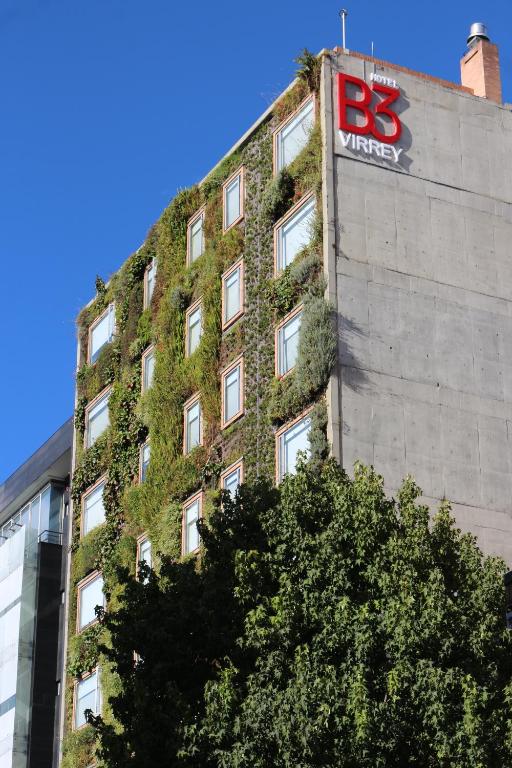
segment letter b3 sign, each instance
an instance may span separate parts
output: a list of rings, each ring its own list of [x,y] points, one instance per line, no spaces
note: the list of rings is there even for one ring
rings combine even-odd
[[[370,134],[382,143],[392,144],[398,141],[401,135],[402,127],[399,117],[389,106],[400,97],[400,90],[377,82],[373,81],[371,87],[361,79],[344,73],[338,73],[337,77],[338,83],[338,107],[339,129],[348,132],[361,135],[366,135]],[[375,116],[383,116],[391,129],[391,133],[383,133],[377,126]],[[363,116],[363,121],[361,125],[349,122],[347,110],[351,109]],[[347,87],[349,83],[361,93],[360,98],[352,98],[347,95]],[[385,98],[372,106],[373,93],[383,94]]]

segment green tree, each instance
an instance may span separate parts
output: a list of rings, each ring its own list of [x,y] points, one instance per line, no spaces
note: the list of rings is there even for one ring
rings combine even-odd
[[[170,710],[179,691],[180,716],[169,718],[167,763],[142,759],[122,765],[187,765],[229,768],[310,768],[367,768],[406,766],[465,768],[499,768],[512,765],[512,642],[504,624],[503,562],[482,555],[472,536],[460,534],[445,503],[430,522],[427,508],[418,503],[419,489],[408,479],[394,501],[385,497],[382,479],[371,470],[358,466],[353,481],[332,461],[320,468],[304,465],[274,493],[243,490],[238,500],[212,515],[204,532],[205,556],[200,572],[187,564],[173,564],[177,572],[194,574],[198,589],[191,591],[186,578],[173,576],[174,592],[170,598],[155,581],[140,586],[141,592],[165,594],[151,620],[165,623],[170,606],[184,618],[165,624],[171,634],[163,669],[161,639],[153,671],[129,667],[126,674],[156,688],[140,691],[151,703],[136,717],[137,702],[130,700],[126,712],[117,712],[124,727],[133,722],[129,747],[133,751],[139,729],[155,736],[150,711]],[[114,648],[122,636],[129,650],[129,633],[124,625],[114,640]],[[180,661],[169,661],[175,650]]]
[[[276,490],[264,484],[242,490],[235,504],[227,494],[224,505],[212,516],[208,526],[200,525],[204,549],[200,563],[191,557],[181,563],[165,558],[157,575],[143,563],[135,580],[123,567],[117,570],[116,579],[121,586],[121,593],[116,599],[117,607],[100,615],[102,625],[107,630],[109,641],[99,648],[120,678],[121,692],[109,699],[118,726],[114,726],[91,714],[88,720],[98,731],[100,747],[97,755],[102,764],[114,768],[163,768],[207,765],[208,749],[203,743],[184,752],[184,735],[187,728],[193,730],[204,715],[204,691],[207,681],[215,679],[225,658],[234,658],[237,639],[243,632],[243,618],[235,596],[235,561],[238,549],[262,551],[267,540],[260,524],[260,516],[252,510],[267,510],[275,507],[277,496]]]

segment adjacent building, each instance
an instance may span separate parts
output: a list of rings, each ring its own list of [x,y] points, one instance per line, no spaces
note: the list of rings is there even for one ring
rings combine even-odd
[[[497,50],[481,25],[476,25],[461,63],[462,86],[347,50],[324,51],[317,57],[305,57],[299,76],[199,185],[179,193],[138,249],[80,314],[72,494],[74,525],[67,542],[74,553],[69,579],[67,715],[63,724],[65,765],[84,768],[94,760],[94,733],[87,721],[88,711],[113,721],[105,691],[115,688],[115,676],[91,650],[100,630],[98,614],[108,606],[104,595],[115,590],[112,564],[122,564],[136,573],[143,561],[158,570],[159,556],[194,557],[201,547],[197,524],[218,502],[220,489],[233,494],[240,483],[264,476],[276,483],[295,469],[299,454],[333,455],[350,471],[356,460],[375,465],[393,494],[407,473],[415,476],[429,504],[448,497],[461,527],[476,534],[484,551],[500,554],[512,565],[512,267],[508,245],[512,238],[512,107],[502,104]]]
[[[65,556],[62,545],[62,537],[67,518],[73,427],[70,419],[0,486],[0,768],[47,768],[58,765],[59,755],[58,742],[63,654],[62,634],[64,626],[63,597]]]
[[[461,60],[462,87],[342,51],[325,58],[323,102],[325,106],[325,257],[329,297],[336,307],[339,339],[337,363],[329,394],[332,449],[348,468],[356,459],[374,465],[394,492],[407,472],[413,475],[432,505],[447,497],[461,527],[476,534],[484,551],[501,555],[512,566],[512,264],[509,245],[512,235],[512,107],[502,104],[498,54],[481,25],[473,25],[468,50]],[[380,88],[391,81],[400,94],[390,107],[398,114],[402,133],[393,144],[380,143],[370,134],[359,135],[340,125],[340,88],[352,87],[341,79],[347,74]],[[363,114],[356,111],[355,122],[364,123]],[[386,118],[389,132],[396,127]]]

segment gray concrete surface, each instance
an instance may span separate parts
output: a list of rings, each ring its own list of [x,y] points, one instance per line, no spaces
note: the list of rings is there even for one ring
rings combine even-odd
[[[445,497],[450,500],[459,526],[476,534],[484,551],[501,555],[512,567],[512,115],[509,110],[456,90],[381,66],[375,70],[397,80],[402,90],[399,109],[405,130],[398,146],[404,148],[399,165],[343,147],[337,125],[335,79],[325,67],[326,156],[335,157],[331,163],[324,159],[326,179],[324,208],[325,260],[329,297],[336,296],[339,363],[329,390],[333,449],[348,469],[358,459],[375,466],[393,493],[407,473],[414,475],[430,505]],[[368,81],[373,65],[341,54],[332,64]]]

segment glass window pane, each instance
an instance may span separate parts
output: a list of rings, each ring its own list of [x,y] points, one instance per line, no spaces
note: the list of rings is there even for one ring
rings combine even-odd
[[[30,507],[31,506],[27,505],[21,510],[20,515],[20,521],[21,525],[28,525],[30,521]]]
[[[85,535],[91,530],[105,521],[105,512],[103,500],[103,492],[105,484],[103,481],[95,489],[85,496],[84,501],[84,509],[83,534]]]
[[[38,495],[30,504],[30,527],[40,531],[40,496]],[[17,519],[15,522],[19,522]]]
[[[114,323],[115,319],[114,306],[110,305],[104,317],[91,329],[90,348],[90,362],[95,362],[98,357],[101,350],[105,344],[109,343],[112,339],[114,331]]]
[[[196,550],[199,546],[199,534],[197,526],[197,522],[199,518],[200,503],[198,499],[187,507],[185,510],[185,554],[188,554]]]
[[[98,714],[99,706],[98,677],[97,670],[84,680],[80,681],[77,686],[75,714],[75,727],[80,727],[86,723],[84,712],[89,709],[94,713]]]
[[[227,228],[240,217],[241,210],[240,209],[240,174],[225,188],[225,228]]]
[[[152,565],[152,549],[150,539],[146,539],[140,543],[139,548],[139,562],[145,562],[150,568]]]
[[[150,460],[150,445],[151,444],[147,443],[142,446],[141,457],[141,481],[144,482],[146,478]]]
[[[278,229],[278,268],[281,270],[286,268],[294,259],[299,252],[310,243],[315,211],[315,200],[313,198],[305,204],[286,222]]]
[[[309,139],[314,123],[314,107],[313,100],[309,100],[300,111],[279,133],[277,139],[277,169],[278,171],[292,162],[306,145]]]
[[[200,404],[196,403],[187,410],[187,423],[186,446],[186,452],[190,452],[192,449],[200,444]]]
[[[223,485],[223,489],[230,493],[233,498],[234,498],[237,489],[240,485],[240,476],[241,474],[240,467],[237,468],[224,477]]]
[[[278,345],[279,362],[278,369],[280,375],[284,375],[296,365],[297,358],[299,334],[302,316],[302,311],[284,325],[282,327],[279,332]]]
[[[240,366],[237,366],[236,368],[225,376],[224,383],[224,420],[227,421],[237,414],[240,410]]]
[[[148,307],[151,302],[154,290],[156,278],[157,267],[157,263],[154,257],[147,270],[146,275],[146,285],[145,306]]]
[[[305,453],[308,458],[310,451],[308,438],[311,422],[310,417],[306,417],[288,430],[284,432],[280,439],[280,480],[287,473],[292,474],[296,471],[297,461],[299,451]]]
[[[189,314],[188,319],[188,345],[187,354],[190,355],[196,350],[199,344],[202,332],[202,313],[200,305],[196,310]]]
[[[144,369],[143,388],[145,392],[148,389],[152,386],[155,366],[155,355],[153,351],[144,357]]]
[[[224,322],[228,322],[233,317],[238,314],[241,308],[240,303],[240,279],[241,275],[240,268],[236,268],[225,280],[224,300],[225,304]]]
[[[80,589],[79,630],[83,629],[87,625],[96,620],[95,607],[104,605],[103,584],[103,580],[102,576],[98,576],[92,581]]]
[[[203,217],[201,216],[190,226],[190,263],[194,262],[203,252]]]
[[[104,431],[109,425],[109,411],[108,406],[109,392],[88,412],[87,437],[87,446],[90,447]]]

